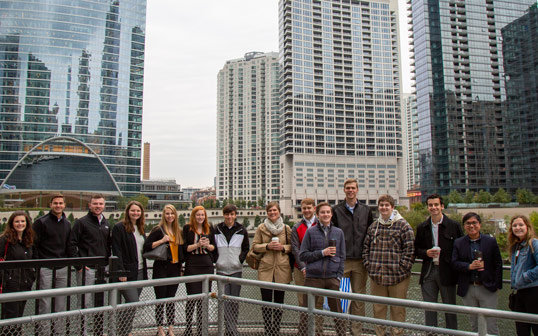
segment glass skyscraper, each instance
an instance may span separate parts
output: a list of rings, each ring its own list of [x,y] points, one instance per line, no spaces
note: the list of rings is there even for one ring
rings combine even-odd
[[[534,3],[523,16],[505,26],[502,30],[504,63],[507,95],[505,121],[505,141],[507,157],[508,178],[507,188],[511,191],[521,188],[531,189],[534,193],[538,192],[538,174],[536,174],[536,168],[538,164],[538,21],[538,3]]]
[[[10,1],[0,0],[0,181],[4,188],[66,190],[115,191],[128,194],[140,191],[142,111],[146,8],[146,0],[52,0]],[[95,173],[76,174],[88,170]]]
[[[477,191],[481,189],[494,191],[500,187],[506,188],[507,182],[503,122],[503,106],[506,99],[503,60],[503,48],[501,29],[524,13],[535,0],[488,0],[476,1],[432,0],[409,0],[414,52],[418,119],[420,172],[423,194],[439,193],[446,196],[452,189],[462,192],[466,190]]]
[[[343,186],[345,179],[355,177],[359,184],[358,200],[367,204],[375,205],[380,194],[390,194],[399,202],[401,196],[405,196],[405,163],[403,157],[399,46],[397,14],[398,6],[397,0],[375,0],[369,1],[347,0],[281,0],[279,4],[281,83],[281,152],[282,179],[281,204],[284,212],[290,213],[290,208],[299,206],[301,200],[307,197],[335,203],[344,199]]]

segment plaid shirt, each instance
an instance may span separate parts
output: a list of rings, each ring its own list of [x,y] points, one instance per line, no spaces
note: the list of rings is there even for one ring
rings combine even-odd
[[[364,242],[363,253],[364,265],[373,281],[382,286],[389,286],[397,284],[409,277],[414,260],[414,233],[412,227],[399,214],[391,225],[382,225],[377,219],[369,228]]]

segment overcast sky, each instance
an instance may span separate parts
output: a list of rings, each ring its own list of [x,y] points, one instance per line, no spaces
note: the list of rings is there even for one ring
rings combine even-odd
[[[147,0],[147,10],[143,130],[143,142],[151,143],[151,162],[150,177],[154,179],[173,178],[183,187],[204,187],[213,185],[216,168],[216,97],[217,74],[227,60],[239,58],[249,51],[278,52],[278,0],[217,0],[195,1],[173,0]],[[400,0],[400,19],[405,19],[405,1]],[[404,61],[402,74],[408,79],[408,61]],[[404,91],[410,91],[407,79],[404,83]],[[404,44],[401,50],[406,56],[408,47]],[[408,32],[402,32],[402,36],[406,37]]]

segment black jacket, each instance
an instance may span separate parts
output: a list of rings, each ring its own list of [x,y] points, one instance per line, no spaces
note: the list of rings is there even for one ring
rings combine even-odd
[[[333,208],[333,214],[332,221],[335,227],[340,228],[344,233],[346,248],[346,259],[362,259],[362,250],[364,241],[368,228],[373,222],[373,216],[369,207],[359,202],[355,206],[353,214],[347,209],[345,200],[344,200]]]
[[[53,214],[50,211],[48,214],[41,217],[36,220],[33,225],[33,229],[36,234],[35,241],[36,259],[68,258],[68,247],[71,230],[71,224],[63,213],[60,220]]]
[[[458,276],[452,269],[451,264],[452,253],[455,240],[463,236],[463,232],[460,224],[443,214],[443,221],[439,226],[438,239],[438,243],[441,250],[439,265],[440,279],[442,285],[447,286],[456,285]],[[422,284],[426,276],[430,271],[433,259],[427,256],[427,250],[433,248],[433,240],[431,216],[425,221],[418,225],[415,240],[415,255],[423,261],[419,283]]]
[[[485,288],[492,292],[502,288],[502,260],[498,244],[495,238],[481,234],[480,233],[479,250],[483,252],[484,270],[478,272],[479,280]],[[475,258],[471,256],[470,239],[468,235],[458,238],[455,242],[452,257],[452,268],[458,272],[458,285],[457,294],[462,297],[466,296],[471,280],[471,272],[469,266]]]
[[[149,235],[146,239],[144,246],[143,252],[146,252],[152,250],[152,244],[157,241],[163,238],[164,234],[162,230],[159,226],[155,226],[152,230]],[[168,263],[172,262],[172,256],[170,251],[168,254],[168,260],[164,261],[165,260],[155,260],[152,268],[162,268],[166,267]],[[177,263],[177,267],[180,268],[184,260],[183,248],[180,244],[178,247],[178,256],[179,262]],[[155,270],[154,273],[155,275]]]
[[[113,255],[118,257],[118,270],[122,270],[129,271],[129,274],[126,279],[129,281],[137,280],[138,276],[138,270],[139,262],[136,241],[134,233],[128,233],[125,229],[123,222],[119,222],[112,228],[112,251]],[[144,279],[147,279],[147,267],[146,260],[143,258],[143,267]],[[146,237],[144,233],[144,243],[146,239]]]
[[[183,229],[183,235],[184,241],[183,250],[185,257],[185,267],[191,266],[196,267],[203,267],[212,266],[217,261],[218,257],[218,250],[217,245],[215,239],[214,230],[212,226],[210,226],[210,231],[209,236],[210,244],[216,248],[212,251],[207,251],[207,254],[196,254],[195,250],[187,253],[187,247],[195,243],[195,234],[190,229],[190,225],[186,224]]]
[[[88,257],[103,256],[107,258],[110,257],[111,251],[111,230],[104,214],[100,225],[97,217],[90,212],[88,214],[77,220],[75,222],[71,231],[69,245],[69,257]]]
[[[28,291],[30,290],[35,279],[35,273],[34,269],[10,269],[6,270],[4,275],[0,273],[0,282],[2,282],[3,292],[9,292]],[[4,256],[4,252],[6,251],[6,261],[23,260],[34,259],[34,246],[27,247],[17,242],[15,244],[8,242],[6,236],[0,236],[0,252],[2,259]],[[7,250],[5,248],[8,243]]]

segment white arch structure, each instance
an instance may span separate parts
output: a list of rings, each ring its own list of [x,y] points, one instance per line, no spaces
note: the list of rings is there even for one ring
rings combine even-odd
[[[66,136],[55,136],[57,137],[52,137],[45,140],[36,145],[23,156],[16,164],[8,174],[4,180],[0,185],[0,189],[2,189],[5,183],[17,168],[28,156],[38,148],[50,142],[59,140],[68,141],[74,142],[82,146],[90,151],[90,152],[101,164],[114,184],[114,185],[120,196],[122,196],[122,193],[116,181],[107,167],[96,152],[85,143],[75,138]]]

